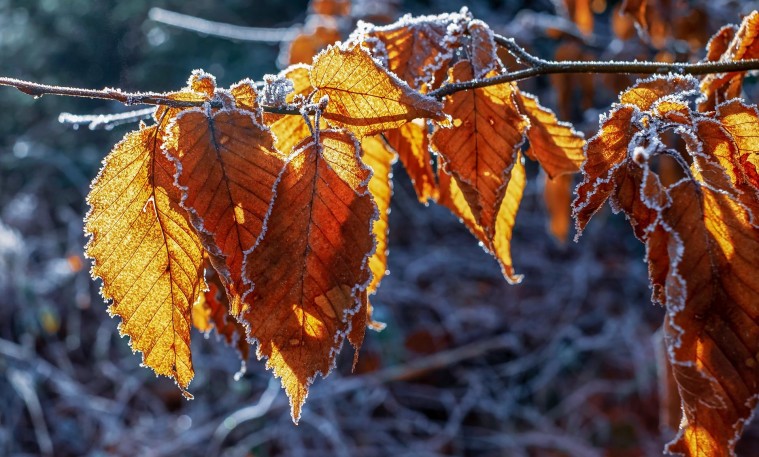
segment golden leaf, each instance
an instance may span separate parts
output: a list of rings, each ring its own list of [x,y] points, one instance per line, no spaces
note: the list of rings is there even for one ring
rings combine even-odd
[[[584,136],[572,128],[571,124],[560,122],[552,111],[540,105],[536,97],[530,94],[518,91],[515,98],[520,112],[528,118],[530,123],[527,133],[529,148],[526,153],[528,157],[539,162],[550,178],[554,178],[565,173],[575,173],[580,170],[580,166],[584,158],[583,149],[585,143]]]
[[[432,158],[430,150],[426,124],[422,121],[415,121],[403,125],[399,128],[388,131],[383,134],[387,140],[388,144],[397,152],[399,158],[412,182],[420,203],[426,204],[430,199],[434,201],[438,196],[438,190],[434,172],[432,168]]]
[[[373,231],[376,242],[376,250],[369,260],[369,266],[373,276],[367,290],[369,294],[375,293],[387,269],[387,256],[388,220],[390,209],[390,203],[393,191],[392,178],[392,165],[396,159],[396,154],[389,150],[381,137],[373,136],[364,138],[361,143],[363,161],[373,172],[369,185],[369,189],[377,206],[379,219],[373,225]]]
[[[297,147],[298,154],[290,158],[279,179],[265,237],[246,255],[245,273],[251,284],[251,290],[246,295],[246,302],[251,303],[244,316],[249,328],[249,336],[258,340],[257,356],[268,358],[267,365],[281,381],[291,401],[293,419],[297,421],[309,387],[318,373],[325,377],[331,370],[337,353],[350,326],[351,315],[358,312],[371,278],[368,261],[375,246],[371,227],[377,211],[368,187],[371,171],[361,163],[356,142],[350,135],[337,131],[320,131],[318,143],[310,138]]]
[[[363,137],[398,127],[415,118],[430,118],[438,120],[444,119],[441,103],[415,91],[381,66],[370,56],[367,50],[357,45],[350,47],[331,46],[315,57],[310,75],[312,86],[318,89],[313,100],[319,100],[325,95],[329,97],[329,102],[323,115],[326,119],[351,131],[359,137]]]
[[[143,364],[150,367],[158,374],[173,377],[185,396],[191,398],[186,390],[194,375],[190,346],[191,307],[200,293],[202,278],[202,250],[199,240],[188,221],[186,212],[179,206],[179,192],[174,186],[174,166],[161,151],[161,136],[156,126],[128,133],[106,158],[104,167],[93,183],[88,199],[91,209],[86,219],[85,231],[92,237],[86,248],[86,254],[95,260],[91,273],[103,280],[101,295],[112,302],[109,308],[111,314],[121,317],[120,334],[129,336],[133,350],[143,352]]]
[[[432,135],[431,144],[444,160],[445,170],[455,177],[468,202],[477,223],[489,238],[494,233],[496,215],[505,191],[513,161],[524,139],[523,132],[529,123],[518,111],[513,99],[516,88],[513,84],[507,83],[458,93],[445,98],[445,110],[453,117],[453,128],[438,128]],[[455,65],[451,72],[451,81],[464,81],[472,78],[472,67],[468,61],[461,61]]]
[[[178,167],[177,183],[182,187],[182,205],[190,211],[192,224],[203,235],[201,239],[227,289],[232,314],[236,316],[241,312],[240,296],[247,288],[242,279],[243,254],[253,247],[262,231],[273,195],[273,187],[284,163],[282,156],[274,149],[272,136],[269,130],[257,123],[249,112],[234,110],[207,112],[200,108],[184,111],[169,127],[169,135],[164,148]]]

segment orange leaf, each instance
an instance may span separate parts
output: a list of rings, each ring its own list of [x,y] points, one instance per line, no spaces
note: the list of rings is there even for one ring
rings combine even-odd
[[[593,31],[594,20],[590,4],[590,0],[563,0],[568,11],[570,17],[580,31],[585,35],[590,35]]]
[[[320,17],[318,22],[310,21],[294,39],[290,43],[288,47],[286,57],[280,57],[280,61],[289,65],[301,63],[309,63],[318,52],[341,39],[341,35],[336,23],[334,20],[328,21]]]
[[[487,234],[477,222],[465,194],[457,180],[443,169],[439,173],[440,196],[438,203],[450,209],[467,227],[474,236],[482,243],[483,247],[495,257],[501,267],[502,272],[509,283],[517,283],[522,280],[522,276],[516,274],[513,265],[511,253],[511,238],[516,216],[522,197],[526,183],[526,176],[521,153],[517,153],[504,194],[497,212],[492,236]]]
[[[152,368],[157,374],[173,377],[186,397],[192,398],[186,390],[194,375],[190,346],[190,330],[191,308],[199,295],[202,278],[202,250],[199,240],[187,219],[187,214],[179,205],[180,195],[174,184],[175,167],[161,151],[161,138],[157,127],[152,126],[128,133],[106,158],[104,167],[93,183],[88,199],[91,209],[86,219],[85,231],[92,237],[86,248],[86,254],[95,260],[91,273],[103,280],[101,295],[112,302],[108,311],[123,318],[118,330],[123,335],[129,335],[133,350],[143,352],[143,364]]]
[[[528,118],[530,123],[527,135],[530,146],[526,154],[530,158],[539,162],[550,178],[554,178],[562,174],[578,172],[584,158],[583,149],[585,144],[584,135],[574,130],[571,124],[560,122],[552,111],[540,105],[536,97],[518,90],[515,98],[520,112]]]
[[[446,98],[445,109],[453,118],[453,128],[438,128],[431,137],[431,144],[444,160],[445,169],[455,177],[469,204],[477,224],[481,226],[487,236],[491,237],[495,229],[495,218],[505,191],[513,161],[524,139],[523,132],[529,123],[518,111],[513,98],[516,87],[509,83],[458,93]],[[464,81],[472,78],[472,67],[468,61],[461,61],[455,65],[451,72],[451,81]]]
[[[546,173],[544,176],[544,198],[545,204],[549,217],[549,232],[561,243],[565,243],[569,234],[571,217],[571,207],[573,176],[568,174],[561,175],[551,180]]]
[[[257,356],[268,358],[267,365],[279,377],[291,401],[293,419],[297,421],[309,387],[317,374],[325,376],[330,372],[349,326],[351,315],[359,311],[362,298],[372,276],[367,263],[376,246],[371,226],[377,211],[368,187],[371,171],[361,163],[356,142],[349,134],[328,130],[320,132],[319,143],[309,138],[297,148],[299,152],[290,159],[280,176],[265,235],[246,257],[246,277],[250,280],[251,290],[246,295],[246,301],[251,304],[244,315],[249,327],[249,336],[258,340]]]
[[[246,328],[229,314],[229,303],[224,286],[215,270],[210,263],[206,262],[205,269],[208,288],[193,305],[193,323],[198,330],[206,334],[215,328],[218,335],[224,338],[228,345],[236,347],[243,363],[243,369],[248,358],[250,347],[246,339]]]
[[[759,228],[752,223],[759,204],[759,195],[741,158],[754,154],[759,138],[759,116],[756,109],[736,101],[719,105],[718,112],[700,113],[692,110],[687,101],[691,97],[693,80],[684,84],[671,76],[665,80],[640,82],[620,98],[630,103],[615,107],[603,121],[599,134],[589,141],[584,167],[585,179],[578,189],[578,198],[574,203],[579,228],[607,198],[611,198],[612,208],[625,213],[639,238],[645,243],[654,300],[666,305],[667,313],[665,324],[669,357],[682,402],[683,419],[679,434],[666,450],[688,456],[733,457],[735,444],[759,399],[759,299],[755,293],[759,288],[755,267],[759,262]],[[672,156],[685,172],[685,177],[665,187],[649,163],[661,154]],[[683,154],[666,145],[661,135],[674,130],[685,142],[688,154]]]
[[[436,16],[423,16],[415,18],[405,17],[395,23],[381,27],[374,27],[366,32],[367,45],[375,47],[372,40],[381,41],[383,51],[379,56],[387,59],[387,68],[413,88],[419,90],[432,87],[445,78],[445,70],[453,58],[458,38],[463,32],[462,25],[467,18],[460,14],[445,14]]]
[[[388,143],[397,153],[414,186],[419,202],[426,204],[430,199],[436,200],[439,195],[434,172],[432,168],[432,159],[429,147],[429,138],[427,132],[427,125],[423,122],[415,121],[403,125],[396,129],[385,132],[384,135]]]
[[[680,452],[687,456],[734,456],[734,446],[754,408],[759,394],[759,359],[759,326],[755,323],[759,313],[759,302],[756,295],[759,283],[755,268],[759,261],[759,231],[748,224],[749,215],[736,196],[720,166],[700,157],[696,157],[701,177],[711,182],[682,180],[669,190],[675,203],[662,212],[662,224],[670,233],[668,251],[679,253],[671,259],[666,279],[669,343],[675,377],[680,387],[685,418],[677,438],[668,447],[669,452]]]
[[[327,119],[350,130],[358,136],[363,137],[400,126],[415,118],[431,118],[439,120],[445,119],[440,103],[415,91],[381,66],[370,56],[367,50],[358,45],[351,47],[331,46],[317,56],[314,60],[310,75],[312,85],[318,90],[313,100],[318,100],[325,95],[329,97],[329,103],[323,115]]]
[[[728,46],[720,56],[716,58],[717,51],[722,50],[723,46],[722,42],[731,34],[730,28],[723,27],[710,41],[707,57],[711,60],[726,61],[738,61],[759,58],[759,11],[754,11],[745,17],[737,31],[733,31],[734,35]],[[740,96],[745,72],[719,73],[706,75],[701,82],[701,90],[707,99],[699,105],[699,109],[703,111],[709,111],[714,109],[716,105],[726,100]]]
[[[364,138],[361,143],[363,161],[373,172],[371,179],[368,186],[377,206],[379,219],[373,225],[373,231],[376,241],[376,250],[369,260],[369,266],[373,276],[368,288],[369,295],[375,293],[387,269],[387,254],[388,220],[390,209],[390,203],[393,191],[392,179],[392,165],[396,159],[396,154],[389,150],[381,137],[374,136]]]
[[[497,47],[494,38],[493,31],[483,22],[479,20],[472,20],[467,25],[467,29],[470,37],[469,54],[474,76],[477,79],[483,78],[492,71],[499,72],[503,66],[497,54]]]
[[[185,111],[169,126],[169,138],[164,148],[178,167],[177,183],[182,187],[182,204],[190,212],[193,225],[202,235],[204,246],[211,257],[216,258],[215,266],[227,288],[232,314],[236,316],[241,312],[239,298],[247,286],[243,284],[242,269],[244,252],[252,248],[262,231],[273,195],[273,187],[285,161],[273,147],[273,139],[269,130],[257,123],[248,112],[228,109],[210,113],[199,108]]]

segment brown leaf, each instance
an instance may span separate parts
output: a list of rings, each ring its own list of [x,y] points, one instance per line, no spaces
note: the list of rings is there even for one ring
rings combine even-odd
[[[194,375],[190,345],[191,307],[199,295],[202,279],[202,251],[200,243],[187,218],[187,214],[179,205],[180,195],[174,184],[175,167],[161,151],[161,135],[156,125],[128,133],[106,158],[103,169],[94,181],[87,199],[91,209],[86,219],[85,232],[91,236],[85,254],[94,259],[92,275],[103,280],[101,295],[112,302],[108,312],[121,317],[120,334],[130,336],[132,350],[143,352],[143,364],[152,368],[157,374],[173,377],[186,397],[192,397],[186,390]]]
[[[530,158],[539,162],[550,178],[554,178],[562,174],[578,172],[584,159],[583,150],[585,144],[584,135],[574,130],[571,124],[560,122],[552,111],[540,105],[536,97],[530,94],[518,91],[515,98],[520,112],[527,117],[530,123],[527,133],[529,145],[526,155]]]
[[[330,98],[323,117],[351,131],[359,137],[367,136],[398,127],[415,118],[429,118],[440,120],[445,119],[440,102],[415,91],[381,66],[371,57],[367,50],[358,45],[351,47],[331,46],[325,51],[316,56],[310,73],[311,83],[317,90],[314,100],[318,100],[325,95]]]
[[[759,11],[754,11],[745,17],[737,31],[731,33],[730,28],[724,27],[713,37],[709,44],[707,57],[711,60],[725,61],[736,61],[759,58]],[[745,76],[745,72],[719,73],[706,75],[701,82],[701,90],[705,96],[705,100],[699,106],[700,111],[711,111],[720,103],[729,99],[739,97],[742,89],[742,83]],[[716,58],[717,52],[723,49],[725,39],[735,33],[726,49]]]
[[[169,136],[165,148],[171,160],[175,162],[179,171],[176,181],[182,190],[182,205],[190,211],[192,224],[201,234],[205,249],[216,260],[214,264],[227,288],[232,315],[238,316],[241,311],[240,296],[247,287],[243,282],[242,273],[244,253],[253,247],[264,228],[264,223],[273,195],[273,187],[284,163],[283,157],[274,149],[272,136],[269,130],[257,123],[249,113],[231,109],[209,112],[199,108],[185,111],[169,126]]]
[[[492,71],[499,72],[503,67],[497,54],[497,47],[494,38],[493,31],[483,22],[479,20],[472,20],[467,25],[467,29],[470,37],[469,56],[475,79],[480,79],[484,77]]]
[[[514,102],[515,85],[507,83],[458,93],[445,98],[445,111],[453,117],[453,128],[436,128],[431,139],[431,144],[444,160],[445,170],[454,176],[468,201],[476,222],[489,238],[494,234],[496,215],[505,191],[513,161],[524,139],[523,132],[528,125],[527,119],[520,114]],[[468,61],[461,61],[455,65],[451,72],[451,81],[464,81],[472,78],[472,67]]]
[[[429,146],[429,138],[426,124],[422,121],[415,121],[403,125],[399,128],[388,131],[383,134],[387,140],[388,144],[397,152],[398,156],[413,184],[420,203],[427,204],[429,200],[436,200],[438,196],[438,189],[432,165],[432,158]]]
[[[464,16],[457,14],[445,14],[437,16],[423,16],[415,18],[405,17],[395,23],[382,27],[373,27],[367,33],[367,45],[372,46],[372,40],[379,40],[385,52],[381,54],[387,59],[387,68],[414,89],[421,90],[426,87],[431,88],[440,84],[445,77],[445,70],[453,58],[457,40],[461,32],[459,27],[448,27],[460,24],[465,20]],[[457,35],[451,35],[450,31],[456,31]]]
[[[251,304],[244,315],[249,327],[249,337],[258,340],[257,356],[268,358],[267,365],[279,377],[291,401],[293,419],[297,421],[309,387],[317,374],[325,376],[330,372],[349,326],[350,316],[359,311],[362,298],[371,278],[368,260],[375,247],[371,226],[377,211],[368,187],[371,171],[361,163],[356,142],[350,135],[336,131],[320,131],[319,142],[308,139],[295,149],[300,152],[289,160],[279,178],[276,195],[267,223],[268,230],[261,240],[246,256],[245,273],[251,284],[251,290],[246,295],[246,302]]]
[[[341,35],[336,23],[332,22],[325,22],[302,30],[290,43],[287,52],[286,63],[289,65],[301,63],[310,63],[315,55],[329,45],[341,40]]]

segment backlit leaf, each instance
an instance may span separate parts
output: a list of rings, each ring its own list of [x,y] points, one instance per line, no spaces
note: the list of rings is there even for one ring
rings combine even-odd
[[[364,138],[361,143],[363,161],[373,172],[369,185],[369,189],[377,206],[379,219],[373,224],[373,231],[376,242],[376,249],[369,261],[369,266],[373,276],[368,288],[369,295],[375,293],[387,269],[387,254],[388,220],[390,209],[390,202],[393,191],[392,178],[392,165],[396,159],[396,154],[389,150],[381,137],[373,136]]]
[[[256,122],[249,112],[229,109],[212,112],[199,108],[183,111],[169,127],[169,136],[165,149],[178,168],[177,182],[182,190],[182,205],[190,211],[192,224],[202,237],[206,251],[217,260],[215,266],[227,288],[232,315],[238,315],[241,311],[240,296],[247,287],[242,280],[242,266],[244,253],[253,247],[262,231],[273,193],[274,184],[284,164],[283,158],[274,148],[271,132]]]
[[[575,173],[580,170],[580,166],[584,158],[583,149],[585,142],[583,135],[573,129],[570,124],[558,121],[555,114],[550,110],[541,106],[535,96],[522,92],[517,92],[515,99],[520,112],[528,118],[530,123],[527,133],[529,148],[526,153],[528,157],[539,162],[550,178],[554,178],[565,173]]]
[[[436,200],[438,196],[438,190],[434,172],[432,168],[432,158],[429,145],[429,137],[427,133],[427,127],[423,121],[415,121],[403,125],[399,128],[388,131],[383,134],[387,140],[388,144],[397,152],[398,156],[414,186],[419,202],[426,204],[430,200]]]
[[[315,57],[310,75],[312,86],[318,90],[313,100],[318,100],[325,95],[329,97],[329,103],[323,115],[326,119],[346,128],[361,137],[398,127],[415,118],[428,118],[443,120],[442,104],[415,91],[381,66],[370,56],[367,50],[358,45],[350,47],[331,46]]]
[[[515,85],[507,83],[458,93],[445,98],[445,110],[453,117],[453,128],[437,128],[431,137],[431,144],[444,160],[444,167],[456,180],[468,202],[476,222],[489,238],[495,232],[495,219],[506,189],[514,159],[524,139],[523,132],[528,124],[527,119],[520,114],[514,102]],[[452,82],[472,79],[472,67],[468,61],[461,61],[454,66],[451,73]]]
[[[543,190],[545,204],[549,217],[549,232],[561,243],[565,243],[568,237],[571,221],[571,208],[573,176],[569,174],[561,175],[551,180],[546,173],[544,180],[544,192]]]
[[[249,336],[258,340],[257,356],[268,358],[267,365],[279,377],[291,401],[293,419],[297,421],[309,387],[317,374],[325,376],[330,372],[349,326],[352,314],[358,312],[371,278],[368,261],[376,246],[371,225],[376,218],[377,210],[368,188],[371,171],[361,163],[357,145],[350,135],[336,131],[320,131],[318,143],[309,137],[295,150],[300,151],[289,159],[279,178],[265,236],[246,256],[245,273],[251,284],[251,290],[246,295],[246,302],[251,304],[244,315],[249,327]]]
[[[158,374],[173,377],[186,397],[192,397],[186,390],[194,375],[190,346],[191,308],[199,295],[202,281],[202,248],[185,212],[179,205],[180,195],[174,184],[175,167],[162,153],[160,132],[155,126],[128,133],[106,158],[104,167],[93,183],[88,199],[91,209],[87,217],[85,230],[91,237],[85,253],[95,260],[91,271],[93,276],[103,279],[101,295],[112,302],[109,308],[110,314],[121,316],[120,333],[130,337],[132,350],[143,352],[143,363]]]
[[[383,51],[382,55],[387,61],[387,68],[413,88],[418,90],[440,84],[445,77],[445,70],[453,58],[457,40],[464,30],[461,26],[466,17],[459,14],[444,14],[437,16],[424,16],[413,18],[407,15],[395,23],[381,27],[374,27],[366,32],[367,44],[371,46],[373,39],[381,42]]]
[[[724,27],[710,40],[707,59],[721,61],[735,61],[759,58],[759,12],[755,11],[745,17],[737,31],[733,31],[729,28]],[[732,73],[717,73],[704,76],[701,85],[701,90],[706,97],[699,107],[703,111],[713,110],[716,105],[726,100],[740,96],[745,72]],[[719,56],[715,55],[724,47],[723,41],[732,34],[732,38],[729,44]]]

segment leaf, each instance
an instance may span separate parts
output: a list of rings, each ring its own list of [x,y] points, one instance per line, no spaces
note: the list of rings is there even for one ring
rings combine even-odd
[[[522,280],[522,276],[515,273],[511,253],[511,239],[516,216],[523,194],[526,183],[526,176],[521,153],[517,153],[504,194],[497,212],[493,234],[489,236],[476,221],[464,192],[457,180],[443,169],[439,174],[440,196],[438,203],[450,209],[467,227],[470,231],[482,244],[485,249],[495,257],[501,267],[504,276],[508,282],[513,284],[518,283]]]
[[[480,79],[484,77],[492,71],[500,72],[503,66],[497,54],[497,47],[494,38],[493,31],[483,22],[479,20],[472,20],[467,25],[467,30],[470,36],[469,55],[475,79]]]
[[[128,133],[105,159],[103,169],[94,181],[87,199],[91,209],[86,219],[85,232],[91,236],[85,254],[95,260],[91,274],[104,280],[101,293],[106,300],[113,300],[108,312],[121,317],[120,334],[130,336],[132,350],[143,352],[143,364],[152,368],[157,374],[173,377],[186,397],[192,397],[186,390],[194,375],[190,345],[191,307],[200,293],[202,278],[202,251],[200,243],[179,204],[180,194],[174,186],[174,166],[161,152],[161,137],[157,126],[152,126]]]
[[[445,119],[440,102],[416,92],[376,62],[363,47],[356,45],[352,47],[331,46],[315,57],[310,75],[312,86],[317,89],[314,99],[318,100],[325,95],[329,97],[329,103],[323,114],[325,118],[351,131],[359,137],[368,136],[386,130],[398,127],[415,118],[429,118],[440,120]]]
[[[318,21],[310,20],[297,36],[291,41],[284,56],[280,57],[280,61],[289,65],[301,63],[309,63],[316,54],[327,46],[340,40],[341,36],[340,32],[335,21],[319,17]]]
[[[754,11],[745,17],[736,32],[725,26],[709,41],[707,59],[724,62],[745,60],[759,58],[759,11]],[[701,90],[705,96],[699,107],[700,111],[709,111],[714,109],[717,104],[729,99],[739,97],[742,89],[742,83],[746,72],[733,72],[731,73],[717,73],[704,76],[701,85]],[[723,49],[726,38],[732,35],[732,39],[726,49],[719,56],[715,54]]]
[[[443,14],[436,16],[422,16],[414,18],[405,16],[395,23],[381,27],[373,27],[365,32],[366,44],[374,49],[376,54],[378,48],[384,51],[381,55],[387,62],[386,67],[411,87],[418,90],[432,87],[445,78],[445,70],[453,58],[458,40],[463,33],[462,25],[469,18],[460,14]],[[379,40],[380,45],[373,44]]]
[[[268,358],[267,365],[279,377],[290,399],[293,419],[297,422],[310,385],[317,374],[325,376],[330,372],[349,326],[351,315],[359,311],[362,298],[371,279],[368,260],[376,247],[371,225],[378,212],[368,188],[371,171],[361,163],[357,145],[350,135],[337,131],[320,131],[319,142],[309,139],[303,141],[280,175],[273,204],[267,222],[267,233],[246,256],[245,273],[252,286],[246,297],[246,302],[251,304],[244,315],[249,327],[249,337],[258,340],[257,356]]]
[[[591,35],[593,31],[594,21],[590,3],[590,0],[564,0],[564,4],[568,11],[570,17],[582,34],[587,36]]]
[[[445,111],[453,117],[453,128],[437,128],[431,138],[431,144],[444,160],[445,169],[456,178],[469,204],[476,223],[481,226],[487,237],[493,237],[496,215],[505,191],[513,161],[524,139],[523,132],[529,123],[518,111],[513,99],[516,88],[512,83],[507,83],[454,94],[446,98]],[[472,78],[472,68],[470,62],[462,61],[455,65],[451,72],[451,81],[464,81]]]
[[[573,176],[569,174],[560,175],[551,180],[546,173],[544,176],[544,201],[549,217],[549,231],[559,243],[566,243],[570,228]]]
[[[274,148],[270,131],[257,123],[249,112],[230,109],[211,112],[198,108],[183,111],[168,128],[169,134],[165,149],[178,170],[176,181],[182,191],[182,206],[188,209],[194,227],[201,234],[205,249],[216,260],[214,264],[226,287],[230,300],[231,313],[236,316],[241,312],[240,296],[247,288],[242,276],[243,254],[252,248],[264,230],[264,223],[273,195],[273,186],[284,164],[283,158]]]
[[[423,122],[419,123],[415,121],[403,125],[399,128],[388,131],[383,134],[389,144],[396,152],[412,182],[420,203],[426,204],[430,200],[436,200],[438,196],[438,190],[434,172],[432,168],[432,158],[429,146],[429,138],[427,132],[427,125]]]
[[[373,172],[368,187],[377,206],[379,219],[373,223],[373,231],[376,242],[375,252],[369,260],[369,267],[373,276],[367,290],[369,294],[375,293],[387,269],[387,255],[388,221],[390,209],[390,203],[393,191],[392,179],[392,165],[396,159],[396,154],[388,149],[381,137],[374,136],[364,138],[361,143],[362,157],[363,161]]]
[[[224,339],[227,344],[236,348],[243,363],[243,369],[248,358],[250,347],[246,339],[246,328],[229,314],[229,303],[224,286],[214,268],[210,263],[206,262],[205,268],[208,290],[203,292],[193,306],[193,323],[196,328],[207,335],[214,329]]]
[[[554,178],[565,173],[575,173],[580,170],[580,166],[584,158],[583,149],[585,144],[584,135],[574,130],[571,124],[560,122],[552,111],[540,105],[536,97],[530,94],[518,91],[515,97],[519,111],[528,118],[530,124],[527,133],[529,148],[526,153],[528,157],[539,162],[550,178]]]
[[[700,159],[703,178],[720,176],[711,182],[684,180],[674,185],[670,191],[674,203],[662,213],[662,222],[673,235],[669,237],[668,249],[680,255],[672,257],[666,281],[668,316],[668,336],[675,377],[680,387],[685,419],[677,438],[668,447],[668,452],[680,452],[687,456],[734,456],[734,446],[754,408],[759,394],[759,362],[756,357],[759,352],[759,327],[756,323],[759,307],[756,292],[759,288],[755,267],[759,261],[759,231],[748,224],[748,214],[729,187],[721,167]]]
[[[645,243],[654,300],[666,305],[665,328],[669,359],[682,401],[683,418],[678,435],[666,450],[686,456],[734,456],[734,447],[759,398],[759,299],[756,292],[759,288],[755,267],[759,261],[759,228],[752,223],[759,204],[759,195],[741,158],[752,155],[759,140],[759,116],[756,109],[735,101],[719,105],[716,112],[700,113],[692,110],[686,101],[693,95],[689,85],[670,77],[662,81],[641,81],[620,98],[635,103],[619,105],[604,119],[600,133],[588,142],[584,167],[585,180],[578,189],[579,198],[574,203],[578,225],[609,197],[613,210],[625,212],[639,238]],[[685,177],[665,187],[651,164],[660,153],[673,156],[686,173]],[[666,145],[661,135],[674,130],[685,142],[688,151],[682,154]]]

